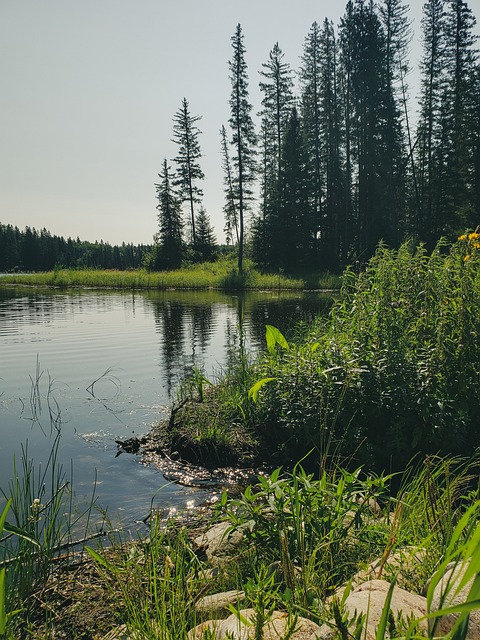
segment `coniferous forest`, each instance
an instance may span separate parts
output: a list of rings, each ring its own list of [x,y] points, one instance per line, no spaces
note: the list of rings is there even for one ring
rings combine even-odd
[[[255,107],[250,100],[244,33],[239,23],[231,39],[232,55],[228,65],[231,88],[228,124],[221,126],[219,143],[224,175],[224,227],[227,243],[237,249],[239,273],[246,254],[264,271],[339,271],[349,264],[365,264],[381,241],[394,249],[409,238],[431,250],[442,236],[452,239],[468,228],[475,229],[480,221],[480,66],[475,28],[476,19],[465,0],[426,0],[420,27],[422,51],[418,69],[411,64],[412,25],[408,5],[399,0],[350,0],[337,27],[327,18],[321,23],[314,22],[306,36],[298,70],[291,67],[277,42],[259,71],[261,104]],[[0,269],[51,269],[54,265],[132,268],[143,264],[150,269],[167,269],[215,257],[217,246],[209,216],[203,204],[203,181],[200,116],[193,115],[186,97],[173,117],[173,140],[177,149],[174,158],[162,162],[157,189],[158,230],[152,248],[76,242],[27,228],[23,233],[7,225],[0,228]],[[421,78],[414,95],[408,84],[412,77]]]
[[[102,241],[93,243],[70,238],[66,240],[60,236],[53,235],[45,229],[39,230],[28,227],[22,231],[11,225],[0,224],[0,271],[6,272],[15,270],[34,271],[49,271],[57,267],[80,268],[128,269],[140,267],[144,256],[151,250],[151,246],[143,245],[123,244],[119,246],[113,245]]]
[[[412,97],[409,82],[414,70],[409,59],[412,34],[408,5],[399,0],[350,0],[338,27],[326,18],[322,24],[314,22],[305,39],[299,70],[292,69],[278,43],[274,44],[260,72],[261,107],[259,132],[253,124],[254,107],[249,97],[243,28],[239,24],[232,38],[232,57],[229,63],[231,85],[229,126],[220,128],[226,202],[224,208],[226,241],[238,247],[238,265],[241,272],[245,249],[265,270],[340,269],[353,262],[365,263],[381,240],[395,248],[408,237],[432,250],[440,236],[454,237],[466,228],[476,228],[480,218],[480,69],[475,32],[476,19],[465,0],[426,0],[421,23],[422,56],[419,65],[420,93]],[[172,227],[178,240],[183,222],[178,213],[183,203],[188,203],[189,243],[196,246],[195,210],[201,206],[201,153],[197,123],[200,117],[191,115],[186,98],[174,119],[174,140],[180,146],[172,175],[165,161],[158,190],[164,200],[159,198],[159,247],[167,247]]]

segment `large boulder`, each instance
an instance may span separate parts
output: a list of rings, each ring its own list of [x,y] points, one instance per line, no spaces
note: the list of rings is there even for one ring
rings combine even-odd
[[[467,601],[469,592],[473,583],[473,578],[460,588],[462,581],[469,564],[450,563],[441,579],[435,588],[430,608],[430,612],[434,612],[457,604],[461,604]],[[449,633],[457,620],[459,614],[449,614],[438,618],[433,618],[429,620],[429,626],[432,631],[435,625],[434,635],[443,637]],[[474,609],[469,616],[469,623],[466,638],[470,640],[480,639],[480,609]]]
[[[188,633],[188,640],[202,640],[204,632],[209,630],[215,640],[222,640],[228,638],[234,640],[252,640],[255,636],[255,630],[254,626],[255,614],[253,609],[240,610],[239,616],[233,614],[224,620],[212,620],[199,624]],[[274,611],[263,628],[263,640],[279,640],[285,636],[290,621],[286,612]],[[320,627],[313,622],[305,618],[299,617],[292,635],[289,636],[290,640],[316,640]]]
[[[365,617],[365,627],[362,633],[362,638],[366,640],[374,640],[390,586],[389,582],[382,580],[371,580],[360,585],[349,594],[344,603],[345,611],[351,624],[349,629],[352,633],[355,629],[354,619],[362,613]],[[426,598],[409,592],[395,585],[393,592],[390,607],[395,620],[401,615],[404,620],[419,619],[426,616],[427,608]],[[333,622],[328,625],[323,625],[317,638],[332,639],[337,633]],[[426,621],[419,622],[421,630],[426,630],[427,626]]]

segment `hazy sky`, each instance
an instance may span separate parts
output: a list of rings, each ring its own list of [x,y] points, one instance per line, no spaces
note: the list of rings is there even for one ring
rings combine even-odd
[[[157,228],[155,187],[163,158],[173,158],[177,148],[171,141],[173,116],[186,96],[192,115],[202,115],[200,142],[204,156],[204,204],[217,232],[218,239],[223,241],[223,192],[219,130],[222,124],[228,126],[230,85],[227,66],[232,54],[231,38],[238,23],[242,25],[248,67],[250,95],[256,113],[260,109],[259,71],[277,40],[293,70],[298,70],[304,41],[312,23],[328,17],[337,25],[346,5],[343,0],[297,0],[293,3],[277,0],[63,0],[0,0],[0,223],[49,229],[52,233],[94,241],[150,243]],[[421,9],[424,0],[412,0],[410,13],[415,34],[411,58],[412,66],[418,64]],[[470,8],[479,16],[480,0],[470,0]]]

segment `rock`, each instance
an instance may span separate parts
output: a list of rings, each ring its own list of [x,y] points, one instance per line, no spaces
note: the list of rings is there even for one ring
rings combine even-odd
[[[254,620],[255,613],[253,609],[246,609],[239,612],[240,616],[248,621],[245,625],[234,613],[226,619],[219,621],[212,620],[202,623],[191,630],[187,636],[188,640],[201,640],[204,632],[208,629],[212,633],[215,640],[222,640],[228,638],[235,640],[251,640],[255,637]],[[284,637],[288,627],[289,620],[286,612],[275,611],[263,628],[263,640],[279,640]],[[289,636],[290,640],[316,640],[320,627],[313,622],[305,618],[299,617],[294,632]]]
[[[204,551],[208,560],[212,566],[221,566],[230,561],[232,557],[238,552],[238,546],[242,543],[244,536],[240,531],[236,530],[230,531],[231,525],[227,522],[220,522],[212,526],[194,540],[194,543],[199,549]]]
[[[379,575],[382,564],[382,557],[378,558],[371,562],[366,568],[359,571],[350,579],[349,584],[354,588],[369,580],[380,579],[384,578],[388,581],[396,577],[396,586],[404,588],[408,585],[408,576],[414,574],[417,568],[426,558],[426,549],[411,546],[399,550],[394,553],[389,555],[383,566],[381,576]],[[327,600],[327,603],[332,601],[333,597],[341,599],[346,588],[346,584],[337,590],[334,596],[330,596]]]
[[[383,580],[371,580],[360,585],[351,592],[346,599],[344,604],[349,620],[360,614],[364,614],[366,618],[365,627],[362,633],[362,638],[366,640],[374,640],[388,591],[391,583]],[[419,619],[426,615],[427,606],[426,599],[422,596],[411,593],[395,585],[393,592],[390,608],[395,619],[401,613],[405,621],[412,618]],[[335,631],[332,627],[333,623],[329,625],[323,625],[317,638],[326,640],[335,637]],[[419,625],[422,630],[427,630],[427,624],[423,620]],[[354,624],[349,631],[354,632]]]
[[[430,609],[430,612],[438,611],[440,607],[443,608],[466,602],[471,587],[473,583],[473,577],[463,588],[459,589],[461,582],[468,567],[468,563],[466,564],[450,563],[447,568],[442,578],[435,588]],[[435,636],[444,636],[449,633],[457,620],[458,614],[450,614],[436,619]],[[475,609],[470,613],[468,629],[466,637],[468,640],[480,639],[480,609]],[[429,627],[432,631],[435,624],[435,619],[429,619]],[[442,603],[441,602],[442,595],[447,589],[448,591]]]
[[[207,616],[212,619],[217,619],[226,617],[226,612],[231,613],[228,607],[231,603],[238,609],[241,602],[245,599],[245,595],[243,591],[232,590],[203,597],[196,603],[195,608],[200,619],[207,617]]]

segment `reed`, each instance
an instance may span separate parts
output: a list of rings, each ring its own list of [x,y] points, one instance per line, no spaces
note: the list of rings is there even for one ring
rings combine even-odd
[[[125,271],[115,270],[57,269],[51,272],[24,274],[8,274],[0,279],[0,286],[15,285],[43,286],[65,288],[78,287],[128,289],[207,289],[214,288],[224,290],[262,289],[267,290],[333,289],[339,287],[339,277],[328,273],[310,275],[306,278],[300,277],[291,277],[281,274],[264,274],[254,269],[253,264],[247,260],[243,275],[238,273],[231,260],[224,259],[217,262],[194,265],[176,270],[160,272],[151,272],[144,269]]]

